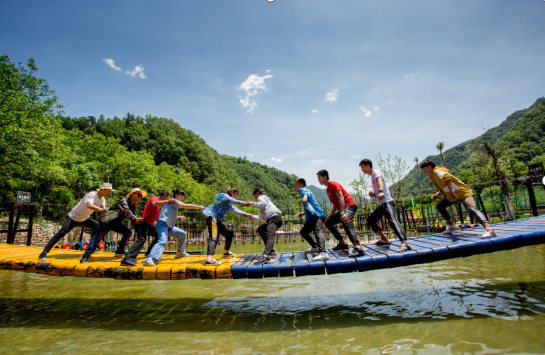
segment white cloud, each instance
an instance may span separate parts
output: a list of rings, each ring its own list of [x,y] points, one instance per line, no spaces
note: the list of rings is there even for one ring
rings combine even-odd
[[[276,162],[282,162],[283,160],[279,158],[273,157],[272,156],[271,161]]]
[[[312,110],[311,113],[319,113],[319,111],[317,110]]]
[[[336,89],[326,94],[326,101],[330,102],[331,103],[335,103],[337,102],[338,92],[340,90]]]
[[[131,71],[126,71],[126,74],[130,75],[133,77],[137,76],[143,79],[147,78],[146,77],[146,75],[144,73],[144,69],[143,65],[138,65]]]
[[[360,110],[365,113],[365,117],[370,117],[374,111],[375,112],[376,112],[380,110],[380,108],[374,105],[372,109],[368,109],[363,106],[359,108],[361,109]]]
[[[313,160],[308,163],[312,164],[318,164],[330,161],[330,159],[319,159],[317,160]]]
[[[362,155],[355,155],[351,156],[352,159],[356,159],[360,157]]]
[[[408,75],[407,73],[405,76],[404,74],[404,79],[407,81],[415,81],[414,74]]]
[[[252,158],[254,157],[254,154],[248,154],[249,157]]]
[[[274,77],[271,75],[266,75],[261,77],[257,74],[253,74],[248,77],[244,83],[242,83],[238,89],[244,90],[246,92],[246,96],[244,97],[239,96],[241,105],[246,109],[247,113],[252,113],[257,105],[257,101],[251,98],[251,97],[256,95],[262,91],[267,91],[265,80]]]
[[[268,73],[272,71],[272,69],[271,71],[270,69],[265,72]]]
[[[109,67],[118,71],[121,71],[121,68],[116,66],[114,60],[110,58],[103,58],[103,60]]]

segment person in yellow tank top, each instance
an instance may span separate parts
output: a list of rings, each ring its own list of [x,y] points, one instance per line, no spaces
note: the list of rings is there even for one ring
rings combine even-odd
[[[446,221],[448,225],[447,230],[442,234],[451,234],[459,229],[454,223],[447,209],[450,206],[459,202],[463,204],[466,210],[485,228],[485,233],[480,237],[484,239],[497,236],[480,210],[476,208],[475,201],[473,197],[473,192],[471,188],[463,182],[451,174],[447,168],[438,166],[431,160],[427,159],[420,164],[420,167],[426,175],[428,175],[438,190],[438,192],[431,197],[435,201],[440,195],[444,198],[438,202],[436,206],[437,210]]]

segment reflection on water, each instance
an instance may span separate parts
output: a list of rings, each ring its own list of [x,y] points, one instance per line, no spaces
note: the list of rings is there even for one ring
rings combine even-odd
[[[108,352],[170,354],[331,354],[349,353],[384,354],[464,354],[545,353],[545,342],[542,337],[545,321],[545,246],[533,246],[513,250],[402,268],[341,275],[254,280],[133,281],[68,277],[64,278],[0,270],[0,343],[2,352],[49,353],[75,354]],[[237,246],[237,252],[256,252],[262,245]]]

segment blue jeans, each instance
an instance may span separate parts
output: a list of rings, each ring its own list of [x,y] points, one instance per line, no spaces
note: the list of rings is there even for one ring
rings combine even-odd
[[[123,250],[127,242],[132,235],[132,230],[124,224],[119,221],[114,221],[107,223],[99,222],[96,232],[92,237],[86,250],[85,251],[85,256],[88,257],[95,251],[98,246],[99,242],[103,239],[104,235],[112,231],[119,233],[123,235],[122,239],[118,245],[116,251]]]
[[[186,232],[180,228],[174,227],[170,229],[165,225],[156,226],[158,236],[158,240],[156,245],[152,249],[149,256],[155,261],[159,261],[164,251],[167,242],[168,236],[172,236],[177,238],[181,242],[179,247],[178,252],[185,252]]]

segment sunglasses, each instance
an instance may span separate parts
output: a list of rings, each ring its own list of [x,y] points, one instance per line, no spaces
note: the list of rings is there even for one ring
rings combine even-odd
[[[138,195],[141,199],[143,197],[142,194],[137,194],[137,197]]]

